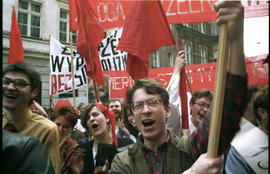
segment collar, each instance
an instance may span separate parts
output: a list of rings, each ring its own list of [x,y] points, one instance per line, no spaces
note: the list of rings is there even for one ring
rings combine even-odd
[[[7,118],[6,113],[3,113],[3,115],[2,122],[3,120],[2,126],[4,129],[5,125],[7,125],[9,123],[13,125],[16,129],[18,132],[22,132],[21,131],[26,125],[28,121],[31,117],[32,113],[33,114],[31,110],[28,108],[27,112],[23,115],[19,115],[18,117],[19,118],[13,121],[9,121]]]
[[[167,132],[167,139],[160,145],[159,146],[157,150],[157,152],[162,152],[167,150],[168,148],[169,141],[170,139],[170,135],[168,129]],[[138,138],[138,142],[141,146],[144,153],[151,152],[153,151],[149,149],[144,145],[144,140],[142,135],[141,134]]]

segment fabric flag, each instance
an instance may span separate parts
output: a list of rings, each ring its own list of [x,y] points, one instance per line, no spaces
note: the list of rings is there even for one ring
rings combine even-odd
[[[182,117],[181,115],[182,121],[182,129],[189,129],[188,111],[188,109],[187,102],[188,104],[187,96],[186,83],[185,66],[184,69],[180,72],[179,93],[180,98],[181,102],[181,111]],[[181,38],[179,38],[178,41],[178,51],[181,51],[182,49]]]
[[[159,1],[134,1],[132,3],[123,28],[123,32],[119,43],[117,49],[124,51],[128,53],[126,69],[130,76],[135,80],[146,77],[148,76],[149,62],[149,54],[159,48],[165,46],[174,45],[175,41],[167,20],[164,13],[161,5]]]
[[[8,59],[8,64],[11,64],[15,62],[24,62],[24,53],[22,41],[20,32],[16,16],[15,8],[13,5],[12,20],[12,21],[10,33],[10,49]]]
[[[70,23],[69,21],[70,27],[70,31],[78,30],[78,14],[77,9],[79,9],[79,7],[78,0],[69,0],[69,15]]]
[[[87,66],[87,75],[100,85],[104,87],[105,83],[101,67],[98,51],[98,46],[103,38],[104,38],[104,32],[100,25],[96,16],[95,16],[89,0],[80,0],[79,3],[79,11],[77,11],[79,15],[78,23],[79,28],[79,32],[77,42],[77,49],[81,56],[85,58]]]

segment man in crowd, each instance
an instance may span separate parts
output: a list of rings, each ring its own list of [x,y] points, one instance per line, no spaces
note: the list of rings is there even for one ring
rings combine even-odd
[[[184,56],[184,51],[179,51],[176,58],[175,63],[175,65],[172,77],[171,76],[170,82],[167,88],[168,94],[169,92],[170,99],[169,99],[171,107],[171,114],[169,118],[168,116],[167,125],[168,129],[172,131],[174,133],[179,137],[181,136],[181,124],[182,120],[180,120],[182,116],[182,112],[180,111],[179,102],[180,104],[179,90],[180,72],[183,70],[186,63],[185,54]],[[191,97],[189,106],[191,115],[189,118],[189,126],[190,134],[198,128],[199,124],[203,121],[205,116],[209,113],[209,108],[212,102],[212,100],[213,96],[211,91],[204,89],[203,89],[196,91]]]
[[[37,95],[39,90],[40,78],[40,74],[29,64],[22,62],[16,62],[4,68],[3,73],[3,82],[2,80],[3,88],[2,97],[4,110],[3,117],[2,128],[14,132],[28,136],[35,136],[41,141],[45,148],[48,152],[52,162],[56,174],[60,172],[60,163],[59,140],[59,136],[57,126],[51,121],[46,118],[31,111],[30,106]],[[34,159],[37,160],[43,160],[41,159]]]
[[[169,96],[165,88],[155,80],[151,79],[141,79],[136,81],[134,86],[128,89],[127,94],[127,102],[132,109],[137,126],[141,134],[133,147],[116,155],[111,165],[111,171],[129,173],[186,173],[220,173],[223,160],[219,157],[212,159],[206,158],[205,154],[207,147],[209,130],[210,114],[206,116],[203,122],[195,132],[189,136],[185,136],[180,140],[171,132],[166,127],[166,121],[170,114],[171,110],[169,103]],[[223,153],[225,149],[229,144],[239,127],[240,118],[243,114],[246,105],[247,83],[245,59],[243,48],[243,26],[244,8],[240,1],[220,1],[215,3],[215,7],[218,12],[217,19],[217,24],[227,23],[228,33],[231,46],[230,65],[227,75],[227,80],[224,102],[224,109],[221,129],[219,155]]]

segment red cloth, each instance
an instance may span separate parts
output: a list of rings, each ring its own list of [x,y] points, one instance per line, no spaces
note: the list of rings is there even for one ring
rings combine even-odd
[[[93,104],[98,107],[102,113],[107,117],[105,118],[109,118],[112,128],[112,133],[113,141],[115,146],[118,147],[117,137],[115,132],[116,120],[115,114],[111,111],[110,110],[109,111],[107,107],[101,104],[95,103],[97,104]]]
[[[56,110],[58,107],[63,106],[72,106],[70,102],[68,101],[70,100],[58,100],[58,101],[55,106],[54,110]]]
[[[90,4],[90,1],[86,0],[80,0],[79,3],[79,19],[78,23],[79,25],[79,32],[77,42],[77,49],[80,55],[85,58],[87,66],[86,70],[86,74],[91,78],[97,83],[100,85],[104,86],[106,84],[105,83],[102,71],[98,52],[98,46],[103,38],[104,38],[104,32],[99,23],[97,18],[94,14],[93,10]]]
[[[78,16],[77,9],[79,9],[79,7],[78,0],[69,0],[69,17],[70,21],[69,23],[70,27],[70,31],[77,30],[78,30]]]
[[[16,16],[15,8],[13,5],[12,20],[12,21],[10,33],[10,47],[8,59],[8,64],[11,64],[17,62],[24,62],[24,53],[22,41],[20,32]]]
[[[181,111],[182,117],[181,115],[182,121],[182,129],[188,129],[189,131],[189,124],[188,113],[188,109],[187,102],[188,104],[187,95],[186,84],[185,67],[180,73],[179,96],[180,96],[181,104]],[[181,38],[179,38],[178,41],[178,51],[181,51],[182,49]]]
[[[127,71],[131,77],[135,80],[146,77],[148,76],[149,60],[149,54],[159,48],[165,46],[174,45],[175,41],[167,20],[164,13],[161,5],[159,1],[134,1],[132,3],[124,25],[122,34],[121,39],[118,45],[119,50],[128,52],[127,65]]]
[[[9,124],[5,125],[4,129],[10,132],[14,132],[14,133],[18,131],[16,129],[12,124],[8,123]]]

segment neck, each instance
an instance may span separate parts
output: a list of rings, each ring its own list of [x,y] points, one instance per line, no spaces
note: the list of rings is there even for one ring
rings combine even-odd
[[[22,109],[24,110],[19,110],[13,109],[15,110],[9,110],[7,109],[5,110],[7,119],[9,120],[9,122],[15,121],[17,119],[22,115],[25,115],[29,108],[27,107],[27,108]]]
[[[198,128],[198,121],[197,123],[192,115],[191,120],[192,122],[195,127]]]
[[[164,135],[159,136],[158,140],[155,141],[147,139],[144,139],[144,143],[145,147],[146,147],[154,152],[157,152],[159,146],[163,144],[167,139],[167,134],[168,136],[167,130],[162,134]]]

